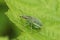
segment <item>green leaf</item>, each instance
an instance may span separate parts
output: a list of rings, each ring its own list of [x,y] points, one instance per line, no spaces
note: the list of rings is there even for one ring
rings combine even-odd
[[[17,38],[20,40],[60,40],[60,1],[58,0],[5,0],[5,1],[7,4],[9,8],[8,12],[6,14],[8,17],[17,27],[18,28],[24,32]],[[41,30],[38,31],[33,29],[33,30],[28,28],[29,26],[28,27],[25,21],[26,20],[21,19],[20,16],[21,15],[27,15],[32,16],[36,18],[37,18],[42,21],[43,25],[41,29]]]

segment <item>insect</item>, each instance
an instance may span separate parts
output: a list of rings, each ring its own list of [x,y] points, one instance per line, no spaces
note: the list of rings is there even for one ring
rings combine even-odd
[[[42,24],[38,19],[30,16],[24,16],[26,15],[22,16],[19,16],[24,19],[30,24],[32,28],[38,29],[41,28]]]

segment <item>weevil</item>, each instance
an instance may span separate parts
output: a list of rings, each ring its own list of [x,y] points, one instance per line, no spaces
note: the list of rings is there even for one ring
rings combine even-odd
[[[38,29],[41,28],[42,24],[41,21],[38,20],[38,19],[31,16],[27,16],[26,15],[22,16],[19,16],[24,19],[30,24],[32,28]]]

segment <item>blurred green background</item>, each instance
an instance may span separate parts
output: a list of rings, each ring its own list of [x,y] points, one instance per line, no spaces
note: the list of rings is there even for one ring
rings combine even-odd
[[[0,36],[0,40],[7,40],[7,37],[2,37],[1,35],[3,35],[3,34],[6,30],[7,29],[8,19],[5,14],[5,13],[8,9],[8,8],[5,2],[3,1],[5,0],[0,0]]]

